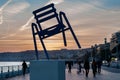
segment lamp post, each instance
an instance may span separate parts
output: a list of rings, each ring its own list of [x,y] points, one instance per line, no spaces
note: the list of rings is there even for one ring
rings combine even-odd
[[[106,56],[107,52],[106,51],[107,45],[106,44],[107,42],[107,38],[104,38],[105,50],[105,59],[106,61]]]
[[[116,52],[118,60],[119,58],[119,53],[118,44],[116,47]]]

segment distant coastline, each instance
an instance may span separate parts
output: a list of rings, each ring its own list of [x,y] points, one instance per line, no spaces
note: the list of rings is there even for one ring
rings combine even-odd
[[[36,58],[35,51],[33,50],[26,50],[28,51],[14,52],[6,52],[0,53],[0,61],[20,61],[27,60],[25,61],[35,60]],[[84,55],[86,51],[86,50],[90,51],[89,47],[88,49],[78,50],[79,49],[73,50],[62,49],[60,50],[54,50],[48,51],[49,55],[51,59],[68,59],[69,58],[74,59],[79,58],[79,57]],[[46,55],[45,57],[44,51],[39,51],[39,59],[46,59]]]

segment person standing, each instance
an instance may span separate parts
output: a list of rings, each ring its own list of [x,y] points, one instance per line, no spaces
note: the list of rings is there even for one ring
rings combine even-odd
[[[93,76],[96,77],[97,67],[97,65],[95,59],[93,59],[92,64],[92,66]]]
[[[25,61],[23,61],[22,65],[23,75],[25,75],[27,67],[27,65]]]
[[[86,71],[86,77],[88,77],[90,67],[89,62],[89,60],[87,58],[84,63],[85,73]]]

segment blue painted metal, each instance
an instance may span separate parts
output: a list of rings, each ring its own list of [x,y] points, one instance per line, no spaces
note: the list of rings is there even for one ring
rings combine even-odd
[[[78,48],[81,48],[80,44],[72,28],[64,12],[61,11],[60,14],[60,19],[63,25],[62,15],[63,16],[71,32],[77,44]]]
[[[34,23],[32,23],[32,32],[33,36],[34,44],[36,55],[36,56],[37,61],[39,59],[38,56],[38,51],[37,47],[36,38],[34,32],[35,34],[34,26],[38,32],[38,30],[37,25]]]
[[[38,56],[38,51],[37,46],[36,39],[35,35],[38,35],[41,43],[43,47],[44,51],[46,55],[46,58],[49,59],[49,56],[43,40],[44,39],[52,36],[62,32],[64,44],[64,46],[67,46],[67,43],[65,33],[66,30],[70,30],[72,34],[74,39],[75,39],[76,45],[77,43],[78,48],[82,48],[81,47],[78,40],[77,41],[77,37],[76,37],[74,32],[64,12],[60,12],[59,15],[58,17],[58,15],[55,8],[54,9],[54,4],[50,4],[46,6],[41,8],[34,11],[33,12],[35,20],[36,18],[36,23],[32,23],[32,31],[34,43],[35,50],[36,54],[36,58],[37,60],[39,59]],[[51,19],[54,19],[52,18],[56,18],[56,19],[58,23],[55,25],[50,27],[43,30],[41,25],[40,25],[41,23]],[[63,18],[67,24],[67,26],[64,25]]]

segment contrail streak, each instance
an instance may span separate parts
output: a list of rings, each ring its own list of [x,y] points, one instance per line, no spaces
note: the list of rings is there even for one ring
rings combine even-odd
[[[0,24],[4,23],[3,22],[3,18],[2,13],[3,9],[13,0],[8,0],[0,9]]]

